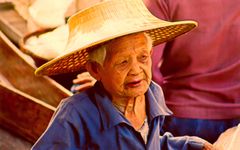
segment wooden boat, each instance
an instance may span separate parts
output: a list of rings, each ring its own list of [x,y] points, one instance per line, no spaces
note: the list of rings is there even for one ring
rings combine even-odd
[[[6,128],[32,142],[35,142],[47,127],[48,123],[61,99],[62,99],[71,95],[71,92],[67,90],[62,86],[50,78],[48,77],[38,77],[34,75],[35,67],[31,58],[21,52],[1,31],[0,34],[0,125]]]
[[[36,141],[46,128],[61,99],[62,99],[73,94],[63,86],[64,82],[70,82],[66,80],[72,80],[64,77],[69,77],[68,75],[62,76],[55,76],[62,82],[56,82],[57,79],[53,80],[54,77],[40,77],[33,75],[36,68],[36,63],[33,57],[25,54],[17,47],[19,40],[27,34],[27,22],[15,11],[11,5],[0,7],[0,46],[0,127],[16,134],[33,143]]]

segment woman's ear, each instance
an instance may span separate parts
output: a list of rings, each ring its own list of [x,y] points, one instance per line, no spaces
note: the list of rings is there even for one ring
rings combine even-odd
[[[151,56],[153,52],[153,48],[151,48],[150,52]]]
[[[87,70],[90,74],[92,76],[97,80],[100,81],[101,78],[100,75],[99,71],[100,67],[99,69],[100,65],[98,63],[89,61],[86,63],[86,68]]]

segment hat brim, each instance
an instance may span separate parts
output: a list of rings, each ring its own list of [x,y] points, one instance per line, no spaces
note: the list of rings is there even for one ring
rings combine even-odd
[[[85,63],[87,62],[88,58],[88,56],[87,49],[91,47],[96,46],[99,44],[106,42],[119,37],[135,33],[141,32],[145,32],[152,38],[153,42],[153,46],[169,41],[180,35],[181,35],[189,31],[198,25],[195,22],[191,21],[181,21],[180,23],[176,22],[176,24],[169,26],[152,29],[143,30],[139,31],[135,31],[119,34],[114,35],[110,37],[97,41],[86,46],[66,54],[58,57],[44,64],[38,68],[35,72],[36,75],[53,75],[78,71],[84,70]],[[160,32],[158,31],[162,31],[166,30],[166,29],[175,34],[167,34],[172,36],[165,36],[159,37],[158,33]],[[180,32],[175,32],[178,31]]]

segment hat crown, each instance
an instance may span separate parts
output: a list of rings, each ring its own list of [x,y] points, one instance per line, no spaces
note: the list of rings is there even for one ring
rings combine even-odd
[[[151,21],[152,22],[156,19],[159,23],[159,19],[154,17],[148,10],[142,0],[110,0],[108,1],[102,2],[98,4],[93,7],[88,8],[81,11],[71,17],[68,22],[69,26],[69,35],[68,44],[66,49],[69,53],[69,51],[73,51],[77,49],[77,47],[84,47],[93,43],[98,43],[103,42],[100,40],[106,37],[111,38],[111,36],[114,37],[114,34],[124,34],[129,31],[125,29],[131,30],[138,29],[137,23],[147,22]]]
[[[70,28],[70,34],[73,34],[80,30],[87,32],[90,32],[94,30],[99,30],[104,23],[118,23],[120,19],[122,21],[120,22],[127,20],[135,19],[139,17],[145,16],[149,16],[153,17],[152,15],[147,9],[144,4],[142,0],[109,0],[111,1],[106,1],[98,4],[93,7],[90,7],[79,12],[71,17],[70,18],[68,23]]]

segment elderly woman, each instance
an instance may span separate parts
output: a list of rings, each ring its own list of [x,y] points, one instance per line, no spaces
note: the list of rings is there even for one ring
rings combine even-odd
[[[44,134],[40,138],[35,144],[32,149],[36,150],[57,149],[65,150],[69,149],[73,150],[78,149],[147,149],[156,150],[163,149],[206,149],[212,146],[207,142],[195,137],[174,137],[169,133],[162,134],[161,128],[164,120],[164,116],[171,114],[171,111],[166,107],[161,88],[151,81],[151,67],[152,63],[151,58],[152,46],[171,39],[190,30],[196,26],[195,22],[188,21],[176,23],[165,22],[154,17],[149,13],[141,0],[112,0],[104,2],[78,13],[69,19],[70,35],[66,52],[62,55],[42,66],[36,72],[36,74],[47,75],[62,73],[79,70],[85,68],[97,81],[93,87],[73,96],[63,100]]]

